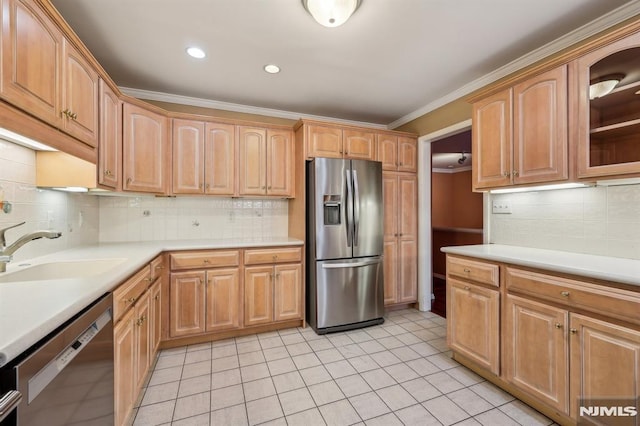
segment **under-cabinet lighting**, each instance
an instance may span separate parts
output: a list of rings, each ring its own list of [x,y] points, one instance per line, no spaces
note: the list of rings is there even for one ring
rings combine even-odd
[[[50,189],[67,192],[82,193],[87,192],[90,190],[88,188],[84,187],[74,187],[71,186],[67,187],[55,187]]]
[[[493,194],[513,193],[522,192],[533,192],[551,190],[584,188],[592,185],[581,183],[564,183],[562,184],[556,184],[525,187],[508,188],[491,190],[490,193]]]
[[[49,146],[16,133],[11,131],[4,128],[0,128],[0,138],[4,139],[13,143],[19,144],[19,145],[36,150],[45,151],[57,151],[57,150]]]

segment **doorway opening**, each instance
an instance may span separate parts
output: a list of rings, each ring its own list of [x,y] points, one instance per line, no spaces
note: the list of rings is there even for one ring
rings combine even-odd
[[[458,245],[483,244],[483,194],[472,192],[471,153],[471,129],[460,133],[440,139],[431,143],[431,226],[432,258],[432,300],[431,311],[446,318],[446,255],[440,251],[441,247]]]

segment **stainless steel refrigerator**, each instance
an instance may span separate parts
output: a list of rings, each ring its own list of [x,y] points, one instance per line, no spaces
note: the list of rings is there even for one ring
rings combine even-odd
[[[382,173],[381,163],[372,161],[316,158],[307,163],[307,293],[307,321],[318,334],[356,328],[382,323],[384,312],[383,238]]]

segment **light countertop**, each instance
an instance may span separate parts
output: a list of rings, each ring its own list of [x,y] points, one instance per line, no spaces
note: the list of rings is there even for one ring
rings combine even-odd
[[[445,247],[441,249],[445,253],[465,256],[529,267],[543,269],[548,271],[576,275],[584,277],[640,286],[640,260],[628,259],[551,250],[494,244],[485,244],[481,245],[455,246]]]
[[[103,273],[86,278],[13,282],[0,282],[0,366],[4,365],[22,353],[101,296],[111,291],[159,254],[166,251],[283,246],[295,246],[304,244],[301,240],[288,238],[252,240],[231,239],[211,240],[179,240],[127,243],[105,243],[92,246],[86,246],[63,251],[27,261],[8,263],[6,273],[1,273],[0,277],[26,267],[19,265],[80,260],[118,259],[125,259],[115,267]]]

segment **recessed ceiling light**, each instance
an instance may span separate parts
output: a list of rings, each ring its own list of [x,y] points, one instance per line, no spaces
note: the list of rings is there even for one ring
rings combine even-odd
[[[279,73],[281,68],[274,64],[268,64],[264,66],[264,70],[268,73],[273,74]]]
[[[195,58],[200,59],[204,58],[206,56],[205,52],[201,49],[197,47],[190,47],[186,49],[186,51],[190,56]]]

